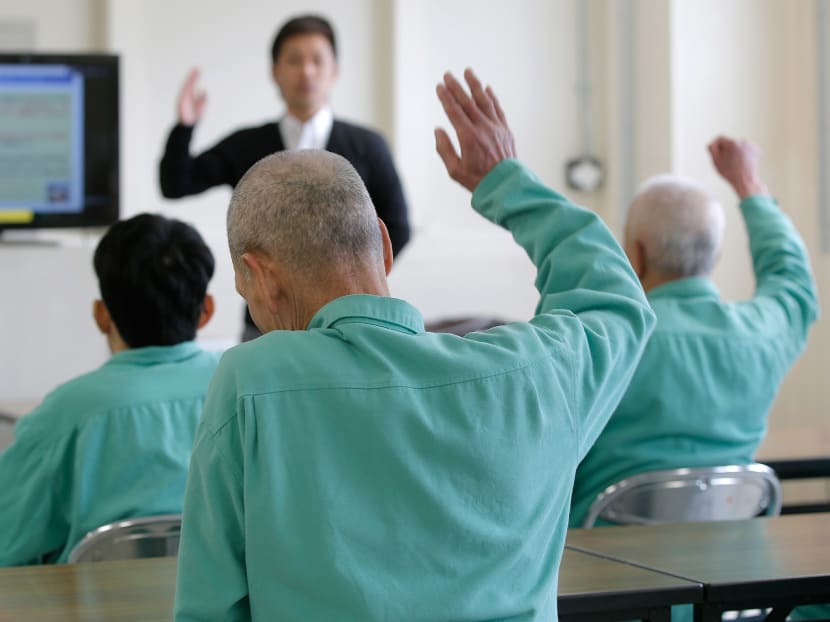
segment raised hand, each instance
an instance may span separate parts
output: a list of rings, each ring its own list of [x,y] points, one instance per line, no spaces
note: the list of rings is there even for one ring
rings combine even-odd
[[[736,140],[721,136],[714,140],[707,146],[714,166],[718,172],[733,188],[740,198],[760,194],[767,194],[767,189],[760,176],[759,164],[761,152],[757,146],[747,140]]]
[[[484,88],[472,70],[468,69],[463,73],[471,94],[467,94],[462,85],[449,72],[445,74],[443,82],[437,86],[437,93],[450,122],[455,130],[461,153],[457,153],[446,131],[440,128],[435,129],[436,150],[446,166],[449,176],[472,192],[490,170],[503,160],[515,157],[515,148],[513,135],[507,124],[506,118],[498,100],[490,87]]]
[[[177,105],[178,120],[180,124],[188,126],[193,126],[200,120],[205,106],[207,96],[205,92],[197,89],[197,81],[200,73],[198,68],[192,68],[188,74],[183,84],[178,98]]]

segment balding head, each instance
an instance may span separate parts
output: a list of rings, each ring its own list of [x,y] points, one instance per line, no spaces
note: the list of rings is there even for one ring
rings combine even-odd
[[[324,151],[303,150],[281,152],[262,159],[243,176],[233,193],[227,217],[228,236],[231,254],[235,264],[245,252],[258,251],[277,258],[291,270],[311,276],[327,273],[336,269],[355,269],[383,262],[383,247],[375,210],[363,182],[351,164],[341,156]]]
[[[644,262],[643,266],[634,266],[638,273],[649,272],[654,276],[662,277],[663,281],[692,276],[709,275],[718,257],[723,236],[725,220],[722,206],[695,183],[673,175],[662,175],[647,180],[635,197],[630,205],[625,231],[625,245],[633,264],[635,260],[630,251],[634,249],[642,255],[636,260]]]

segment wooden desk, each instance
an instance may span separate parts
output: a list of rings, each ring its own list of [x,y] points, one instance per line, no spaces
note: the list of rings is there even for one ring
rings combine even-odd
[[[46,622],[170,622],[172,618],[176,565],[174,557],[123,562],[107,562],[67,565],[36,566],[0,569],[0,622],[15,622],[27,620]]]
[[[830,514],[809,514],[756,519],[745,521],[601,528],[569,531],[567,545],[575,549],[702,583],[704,587],[704,605],[696,606],[696,620],[720,620],[721,611],[756,608],[774,608],[768,620],[784,620],[785,612],[796,605],[830,601]]]
[[[669,622],[671,605],[701,603],[703,593],[701,584],[574,550],[566,549],[563,556],[559,577],[558,604],[560,622],[617,621],[638,619],[653,622]]]
[[[0,569],[0,622],[27,620],[73,622],[124,622],[171,621],[175,587],[176,563],[174,557],[143,560]],[[670,606],[674,604],[701,602],[702,585],[580,552],[566,550],[560,575],[559,594],[560,621],[566,622],[606,621],[640,619],[652,622],[669,622]]]

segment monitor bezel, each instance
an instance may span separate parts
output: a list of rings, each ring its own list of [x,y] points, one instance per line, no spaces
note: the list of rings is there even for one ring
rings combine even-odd
[[[96,65],[113,70],[112,79],[116,105],[114,111],[114,122],[116,129],[114,157],[110,158],[107,173],[110,179],[108,186],[109,200],[105,206],[92,209],[86,202],[81,212],[71,213],[35,214],[30,222],[10,223],[0,222],[0,230],[68,228],[87,228],[106,227],[119,220],[120,214],[120,98],[120,59],[118,55],[109,53],[17,52],[2,51],[0,55],[0,64],[37,64]]]

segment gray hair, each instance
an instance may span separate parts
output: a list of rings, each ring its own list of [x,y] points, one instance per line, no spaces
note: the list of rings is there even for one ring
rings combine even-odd
[[[722,206],[696,183],[674,175],[660,175],[646,180],[632,201],[627,220],[625,233],[626,239],[637,239],[643,244],[648,265],[663,274],[682,277],[689,276],[708,275],[714,267],[722,242],[725,223],[725,218]]]
[[[302,150],[290,152],[281,152],[265,157],[250,168],[235,188],[227,215],[227,225],[230,250],[235,264],[245,252],[257,250],[276,256],[291,269],[307,274],[317,274],[337,268],[349,269],[358,265],[383,260],[383,248],[375,210],[364,184],[354,167],[343,157],[326,151]]]

